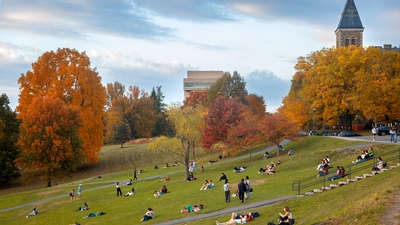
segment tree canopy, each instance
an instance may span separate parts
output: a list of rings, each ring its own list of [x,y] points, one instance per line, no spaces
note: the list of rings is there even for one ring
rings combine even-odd
[[[78,106],[69,106],[64,102],[58,98],[46,97],[37,96],[27,109],[29,113],[24,114],[21,126],[21,135],[17,144],[22,148],[22,153],[18,161],[21,167],[30,171],[38,171],[43,170],[44,174],[41,179],[47,183],[47,186],[51,186],[51,183],[54,178],[61,178],[69,175],[72,171],[76,170],[77,166],[84,161],[84,153],[82,150],[82,139],[79,135],[79,131],[83,124],[79,111]]]
[[[91,68],[89,58],[84,52],[80,53],[75,50],[65,48],[55,51],[46,52],[36,60],[32,65],[32,70],[28,71],[19,78],[20,92],[19,104],[17,110],[19,117],[24,119],[30,116],[29,108],[35,98],[47,96],[56,99],[60,99],[69,106],[77,106],[82,120],[82,125],[79,130],[79,135],[83,142],[83,148],[86,162],[97,162],[98,158],[98,153],[103,143],[103,127],[102,118],[104,111],[104,107],[106,104],[106,96],[105,89],[101,83],[101,78],[95,68]]]
[[[16,113],[9,106],[10,102],[6,94],[2,94],[0,97],[0,161],[0,183],[6,183],[10,181],[14,180],[20,177],[20,173],[19,169],[14,161],[19,157],[20,152],[20,148],[16,144],[18,140],[19,130],[19,126],[21,122],[17,117]]]

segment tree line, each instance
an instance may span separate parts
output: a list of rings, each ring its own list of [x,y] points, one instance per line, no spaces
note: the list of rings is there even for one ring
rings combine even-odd
[[[15,113],[10,109],[7,96],[3,94],[0,99],[1,106],[0,111],[1,182],[3,183],[19,178],[19,170],[36,171],[45,171],[42,180],[51,186],[52,180],[70,175],[80,165],[86,163],[96,163],[101,146],[106,143],[121,143],[121,148],[128,139],[157,137],[148,145],[147,149],[166,153],[186,165],[186,172],[189,176],[189,158],[196,159],[196,150],[221,154],[235,154],[241,151],[248,151],[250,160],[253,149],[258,146],[265,146],[269,143],[277,145],[285,138],[296,140],[299,131],[310,121],[312,108],[316,108],[316,120],[321,124],[335,124],[340,116],[346,116],[351,119],[357,114],[366,117],[374,113],[379,119],[392,120],[399,117],[399,109],[400,53],[385,53],[375,48],[356,48],[352,46],[335,49],[323,49],[298,59],[290,90],[276,113],[267,113],[264,98],[256,94],[249,94],[244,79],[237,71],[227,72],[206,91],[193,92],[184,100],[183,104],[174,103],[167,105],[163,103],[164,96],[160,86],[153,88],[150,94],[136,86],[127,87],[120,82],[108,83],[104,88],[96,68],[91,68],[89,59],[84,52],[68,49],[60,49],[44,53],[32,66],[32,70],[28,71],[19,78],[20,92],[19,104]]]

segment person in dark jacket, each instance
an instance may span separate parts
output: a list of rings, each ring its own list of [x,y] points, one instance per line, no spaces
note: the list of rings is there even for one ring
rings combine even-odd
[[[244,179],[242,178],[240,183],[238,185],[238,194],[240,201],[240,203],[243,203],[244,199],[244,194],[246,191],[246,184],[244,183]]]

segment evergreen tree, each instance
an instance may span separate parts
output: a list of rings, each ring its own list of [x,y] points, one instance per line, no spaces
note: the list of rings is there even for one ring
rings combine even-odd
[[[6,183],[10,181],[14,180],[20,177],[19,169],[14,162],[18,157],[20,153],[20,149],[16,145],[18,138],[20,121],[17,117],[16,113],[9,107],[9,100],[6,94],[2,94],[0,97],[0,147],[1,151],[0,158],[0,183]]]

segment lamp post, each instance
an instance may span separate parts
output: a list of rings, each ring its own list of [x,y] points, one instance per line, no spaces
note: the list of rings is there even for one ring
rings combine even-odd
[[[315,124],[316,117],[315,119],[316,114],[315,116],[316,107],[315,106],[311,109],[313,109],[313,135],[317,133],[315,132],[316,128],[316,122]]]

